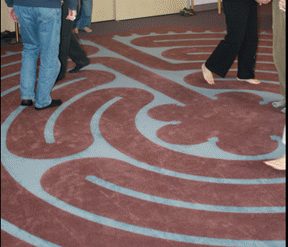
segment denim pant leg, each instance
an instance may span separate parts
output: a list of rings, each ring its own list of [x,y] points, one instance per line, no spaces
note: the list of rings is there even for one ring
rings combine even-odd
[[[36,70],[37,68],[37,62],[39,55],[40,51],[38,35],[38,26],[35,15],[31,7],[20,6],[14,5],[14,10],[17,16],[21,30],[21,36],[23,44],[22,59],[20,82],[21,99],[30,99],[34,100],[35,96]]]
[[[84,16],[83,17],[82,26],[83,24],[82,28],[86,27],[90,28],[91,26],[91,19],[93,4],[92,0],[84,0],[83,3],[84,1],[84,5],[82,11],[82,12]]]
[[[59,53],[60,34],[61,20],[61,8],[35,8],[37,15],[38,20],[37,21],[39,26],[40,56],[41,63],[39,72],[39,76],[37,85],[35,103],[35,107],[42,108],[50,104],[52,100],[50,94],[60,70],[61,65],[58,57]]]
[[[81,7],[79,15],[79,19],[76,24],[76,26],[77,28],[83,30],[85,26],[86,27],[90,28],[91,24],[91,19],[93,3],[92,0],[82,0],[81,3]]]

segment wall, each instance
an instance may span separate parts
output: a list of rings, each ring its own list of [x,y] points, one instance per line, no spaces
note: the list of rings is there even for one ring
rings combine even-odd
[[[216,0],[194,0],[194,3],[195,5],[204,4],[219,2]]]
[[[6,30],[11,31],[15,31],[15,26],[14,22],[9,19],[8,14],[8,9],[6,4],[4,0],[1,0],[1,32],[5,31]]]
[[[131,0],[116,0],[116,20],[120,20],[138,18],[144,17],[161,15],[173,13],[177,13],[182,9],[187,6],[187,0]]]
[[[112,20],[120,20],[144,17],[177,13],[182,9],[187,6],[187,2],[190,0],[93,0],[92,22],[96,22]],[[8,18],[8,12],[6,4],[4,0],[1,0],[1,32],[7,30],[11,31],[15,31],[15,26],[13,22]],[[211,3],[216,3],[218,0],[194,0],[194,7],[197,5],[203,5]]]
[[[93,0],[93,6],[91,22],[97,22],[110,20],[114,20],[115,18],[115,0]],[[1,0],[1,32],[5,31],[6,30],[11,31],[15,31],[15,26],[14,22],[9,19],[8,14],[8,9],[5,0]]]
[[[97,22],[111,20],[115,20],[115,0],[93,0],[93,6],[91,22]]]
[[[116,16],[116,20],[123,20],[137,18],[152,16],[163,15],[168,14],[179,13],[179,11],[185,7],[190,6],[192,0],[115,0]],[[211,3],[215,3],[219,0],[194,0],[194,7],[197,5],[203,5]]]

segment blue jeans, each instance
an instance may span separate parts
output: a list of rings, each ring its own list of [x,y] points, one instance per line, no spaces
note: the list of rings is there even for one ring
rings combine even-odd
[[[35,107],[40,108],[48,106],[52,101],[50,94],[60,70],[60,62],[58,58],[60,38],[61,16],[61,9],[55,8],[30,7],[22,6],[14,6],[14,10],[17,16],[21,30],[21,36],[24,47],[22,53],[22,62],[20,82],[21,99],[35,99]],[[35,94],[36,75],[37,63],[40,54],[40,66],[36,92]]]
[[[77,19],[73,22],[77,23],[74,25],[74,29],[76,26],[77,28],[83,30],[85,26],[86,27],[90,28],[91,24],[92,6],[93,8],[92,0],[81,0],[81,7],[79,12],[77,15]]]

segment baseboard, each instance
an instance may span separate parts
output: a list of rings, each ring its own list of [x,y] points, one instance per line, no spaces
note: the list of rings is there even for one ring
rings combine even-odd
[[[198,5],[194,5],[194,11],[196,12],[210,10],[218,9],[218,3],[216,2],[217,3],[202,4]]]

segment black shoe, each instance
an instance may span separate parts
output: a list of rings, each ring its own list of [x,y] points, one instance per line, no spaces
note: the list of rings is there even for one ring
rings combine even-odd
[[[35,107],[36,110],[43,110],[44,109],[58,106],[62,104],[62,100],[58,99],[59,100],[53,100],[52,98],[52,103],[51,101],[50,105],[46,106],[47,107],[39,108]]]
[[[86,66],[90,64],[90,59],[87,63],[80,65],[76,65],[76,67],[75,68],[70,70],[70,71],[67,72],[70,73],[76,73],[81,69]]]
[[[33,105],[33,101],[31,100],[22,100],[21,103],[22,106],[29,106]]]

